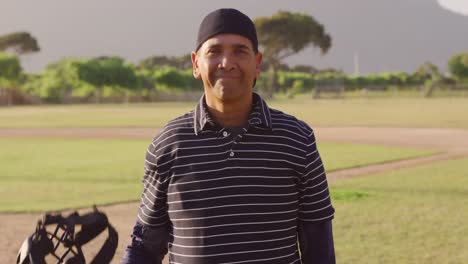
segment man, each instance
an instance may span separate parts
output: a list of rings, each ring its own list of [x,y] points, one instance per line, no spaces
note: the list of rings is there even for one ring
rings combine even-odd
[[[334,210],[331,205],[325,172],[317,149],[313,132],[305,123],[291,116],[269,108],[259,95],[252,92],[259,73],[262,55],[258,50],[258,43],[254,24],[246,15],[234,9],[221,9],[208,14],[200,25],[195,52],[192,53],[193,76],[203,82],[205,93],[194,110],[169,122],[158,134],[148,148],[145,164],[144,186],[138,218],[123,263],[160,263],[168,249],[170,263],[198,264],[225,263],[335,263],[331,225]]]

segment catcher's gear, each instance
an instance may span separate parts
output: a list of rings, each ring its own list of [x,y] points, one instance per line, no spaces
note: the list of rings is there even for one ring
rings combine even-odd
[[[56,264],[85,264],[86,262],[81,247],[88,242],[97,236],[107,228],[108,232],[108,236],[100,250],[90,263],[93,264],[103,264],[110,263],[115,253],[118,243],[118,235],[116,231],[109,223],[106,215],[98,210],[95,206],[93,212],[80,216],[76,211],[65,218],[59,214],[46,214],[43,219],[38,221],[35,232],[24,241],[18,253],[16,264],[46,264],[46,256],[50,255],[57,260]],[[53,232],[48,231],[46,227],[56,225]],[[75,234],[75,227],[81,226],[81,230]]]

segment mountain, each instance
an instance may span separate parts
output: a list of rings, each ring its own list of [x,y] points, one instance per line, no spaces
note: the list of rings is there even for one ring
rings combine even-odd
[[[165,1],[145,0],[136,1],[118,0],[99,0],[63,1],[55,0],[30,1],[2,0],[0,4],[1,11],[0,22],[0,34],[16,31],[28,31],[37,37],[42,49],[40,53],[22,57],[22,64],[27,71],[40,72],[45,65],[64,57],[117,55],[134,62],[155,54],[180,55],[190,52],[194,47],[198,25],[206,13],[221,7],[233,7],[241,10],[251,17],[269,16],[280,9],[289,11],[306,13],[313,16],[322,23],[333,38],[333,46],[327,55],[321,57],[316,49],[310,48],[286,60],[291,64],[308,64],[319,68],[334,67],[353,74],[354,69],[354,58],[358,57],[360,73],[365,74],[386,71],[413,71],[425,61],[430,61],[447,71],[447,60],[456,53],[468,50],[468,17],[453,13],[439,6],[436,0],[314,0],[310,1],[296,0],[283,1],[279,0],[260,1],[240,0],[235,2],[224,0],[213,1],[209,0],[186,1],[180,0]]]
[[[347,1],[327,0],[317,4],[316,17],[325,24],[333,37],[334,43],[332,52],[324,58],[324,63],[334,65],[338,68],[342,67],[346,72],[353,72],[353,60],[354,52],[358,53],[360,71],[364,73],[387,71],[413,71],[421,64],[426,61],[431,61],[443,69],[447,70],[447,61],[453,54],[463,51],[468,51],[468,17],[447,11],[439,6],[436,1],[422,0],[394,0],[390,1],[380,0],[359,0]]]

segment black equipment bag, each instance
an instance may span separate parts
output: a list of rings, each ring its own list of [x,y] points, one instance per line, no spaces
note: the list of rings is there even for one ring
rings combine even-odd
[[[118,245],[118,234],[114,227],[110,224],[106,215],[98,210],[95,206],[92,212],[80,216],[76,211],[65,218],[59,214],[46,214],[43,219],[38,221],[35,232],[24,241],[18,253],[16,264],[46,264],[46,256],[57,260],[56,264],[87,264],[82,251],[82,246],[90,241],[107,229],[108,233],[108,237],[90,264],[108,264],[112,260]],[[56,225],[53,232],[48,232],[47,227]],[[81,230],[75,234],[76,227],[81,227]]]

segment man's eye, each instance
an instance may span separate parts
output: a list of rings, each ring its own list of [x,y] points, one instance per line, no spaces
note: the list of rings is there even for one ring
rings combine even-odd
[[[218,54],[220,51],[216,49],[211,49],[213,50],[208,50],[207,53],[210,54]]]
[[[237,54],[247,54],[247,51],[244,49],[236,49],[235,52]]]

